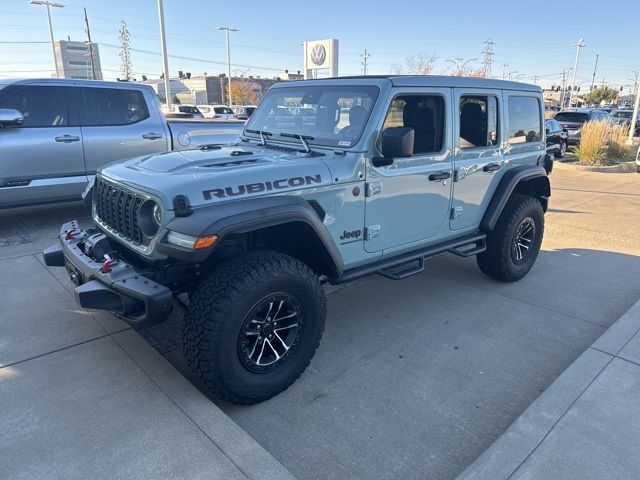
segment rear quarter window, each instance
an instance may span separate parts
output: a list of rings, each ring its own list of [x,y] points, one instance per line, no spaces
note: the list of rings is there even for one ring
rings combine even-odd
[[[583,123],[587,118],[587,114],[579,112],[558,112],[554,117],[555,120],[559,122]]]
[[[534,97],[518,96],[511,96],[508,100],[508,115],[509,131],[508,144],[519,144],[537,142],[541,140],[541,120],[540,103],[538,99]]]

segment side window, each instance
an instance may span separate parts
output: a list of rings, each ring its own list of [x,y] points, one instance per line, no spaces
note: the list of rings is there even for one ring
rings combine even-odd
[[[65,126],[69,125],[67,95],[67,87],[33,86],[27,86],[25,87],[18,87],[12,92],[7,95],[0,98],[0,108],[14,109],[20,111],[24,118],[24,122],[23,127],[50,127]]]
[[[515,96],[510,96],[508,102],[509,130],[509,144],[519,144],[541,141],[541,123],[540,108],[538,99],[533,97]]]
[[[498,116],[497,99],[493,96],[465,95],[460,97],[460,133],[459,144],[461,149],[465,149],[492,146],[498,145]]]
[[[84,101],[80,109],[80,117],[82,126],[105,126],[126,125],[133,124],[146,119],[150,117],[143,93],[137,90],[133,90],[113,88],[82,88],[83,92]]]
[[[435,153],[441,151],[443,147],[445,119],[444,110],[444,97],[437,95],[404,95],[393,98],[382,128],[405,127],[410,127],[414,129],[414,154]]]

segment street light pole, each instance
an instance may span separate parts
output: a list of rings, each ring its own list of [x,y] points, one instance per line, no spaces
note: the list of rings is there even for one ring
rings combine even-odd
[[[238,29],[228,26],[223,27],[217,27],[217,30],[222,30],[226,31],[226,44],[227,52],[228,74],[228,101],[230,107],[232,105],[231,94],[231,70],[230,47],[230,32],[237,32]]]
[[[171,96],[169,72],[168,61],[166,37],[165,28],[164,15],[163,0],[158,0],[158,9],[161,40],[161,45],[163,60],[164,75],[165,95],[167,107],[167,112],[171,111],[171,106],[172,100]]]
[[[629,132],[629,136],[627,142],[628,146],[633,144],[633,139],[636,127],[638,120],[640,104],[640,88],[636,88],[636,95],[634,104],[634,108],[630,125]]]
[[[575,85],[576,74],[579,57],[580,49],[586,46],[583,39],[579,39],[577,44],[573,44],[576,46],[576,55],[574,67],[570,92],[569,99],[569,109],[571,106],[571,102]]]
[[[51,44],[54,58],[54,62],[56,74],[56,78],[60,78],[60,74],[58,66],[58,62],[56,60],[55,44],[51,16],[50,7],[62,8],[66,6],[56,2],[51,2],[47,0],[30,0],[28,4],[39,5],[44,5],[46,6],[48,21],[50,36]]]

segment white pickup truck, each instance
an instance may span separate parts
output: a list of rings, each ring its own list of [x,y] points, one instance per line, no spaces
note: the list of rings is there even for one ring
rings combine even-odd
[[[133,83],[92,81],[69,79],[40,79],[0,80],[0,208],[11,207],[79,199],[86,185],[98,168],[110,163],[143,155],[169,151],[191,149],[211,144],[224,144],[236,141],[244,126],[244,121],[231,121],[165,120],[158,98],[151,86]]]

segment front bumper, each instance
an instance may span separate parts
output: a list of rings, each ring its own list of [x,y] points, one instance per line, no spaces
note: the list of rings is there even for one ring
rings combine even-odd
[[[85,253],[85,242],[90,239],[91,243],[108,242],[108,238],[102,233],[92,233],[81,230],[75,220],[62,225],[57,243],[42,252],[46,266],[66,267],[71,280],[75,284],[74,297],[81,307],[111,311],[132,325],[145,326],[161,322],[166,319],[173,307],[173,296],[171,290],[145,276],[121,258],[114,259],[106,268],[104,261],[96,261]]]

